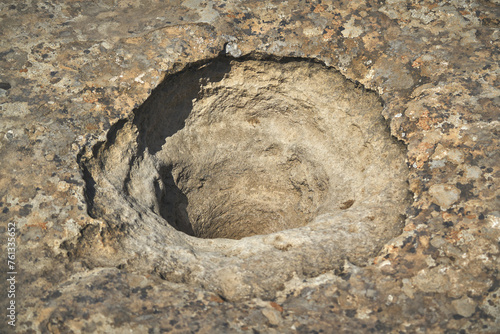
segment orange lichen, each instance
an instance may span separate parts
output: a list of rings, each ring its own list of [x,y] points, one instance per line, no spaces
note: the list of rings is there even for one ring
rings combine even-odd
[[[209,298],[209,300],[215,302],[219,303],[223,303],[225,301],[220,297],[215,295],[211,295]]]
[[[416,60],[412,63],[412,67],[415,68],[419,68],[423,65],[423,61],[420,56],[419,58],[415,59]]]
[[[326,40],[330,40],[335,32],[335,30],[334,29],[326,28],[325,29],[325,33],[323,35],[323,39]]]
[[[47,230],[47,222],[35,222],[37,223],[27,224],[26,227],[38,227],[45,231]]]
[[[321,5],[317,5],[313,12],[316,13],[320,13],[325,11],[325,6]]]
[[[270,302],[270,306],[277,310],[277,311],[282,312],[283,312],[283,307],[275,302]]]
[[[418,122],[417,124],[420,128],[424,130],[428,130],[431,128],[429,123],[432,123],[432,120],[430,119],[428,111],[425,111],[420,117]]]

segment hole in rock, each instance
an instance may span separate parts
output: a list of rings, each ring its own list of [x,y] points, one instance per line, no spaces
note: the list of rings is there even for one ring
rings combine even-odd
[[[167,77],[130,119],[115,126],[108,135],[108,140],[94,148],[93,157],[86,162],[86,168],[96,182],[104,178],[136,207],[162,217],[164,222],[185,233],[201,238],[225,238],[238,239],[254,235],[267,234],[308,225],[326,215],[330,217],[360,210],[367,206],[388,206],[387,213],[393,217],[376,223],[389,225],[376,231],[391,234],[400,227],[400,216],[407,204],[406,170],[404,149],[391,136],[381,115],[382,105],[376,94],[359,88],[334,70],[315,62],[293,59],[280,60],[242,59],[237,60],[220,57],[208,63],[194,65]],[[92,209],[97,216],[111,210],[96,202]]]

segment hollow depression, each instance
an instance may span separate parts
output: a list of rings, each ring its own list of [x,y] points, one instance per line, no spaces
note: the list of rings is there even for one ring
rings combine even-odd
[[[334,268],[345,258],[359,264],[374,255],[386,242],[401,232],[404,212],[408,204],[406,149],[393,138],[381,114],[383,106],[377,95],[347,80],[336,71],[316,62],[294,59],[269,60],[245,58],[236,60],[220,57],[204,64],[194,64],[167,76],[146,101],[131,117],[115,124],[107,134],[107,139],[82,154],[80,163],[87,183],[86,194],[91,215],[107,222],[109,230],[119,227],[123,248],[129,252],[155,254],[156,258],[176,258],[175,266],[166,260],[156,267],[165,278],[190,274],[189,278],[226,289],[218,276],[209,276],[207,268],[226,268],[219,258],[234,258],[252,267],[252,277],[259,274],[259,265],[272,258],[277,261],[275,270],[270,262],[265,269],[284,273],[269,284],[273,287],[296,271],[308,275]],[[179,265],[179,249],[188,249],[196,254],[198,264]],[[210,251],[211,261],[200,260],[205,251]],[[241,263],[231,271],[246,271]],[[204,266],[197,279],[194,273]],[[232,243],[224,239],[243,239]],[[147,243],[148,251],[140,247]]]

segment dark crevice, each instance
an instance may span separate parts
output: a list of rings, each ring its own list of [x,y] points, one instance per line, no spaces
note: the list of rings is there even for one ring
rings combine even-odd
[[[188,199],[184,193],[178,187],[172,175],[172,166],[163,166],[160,170],[160,175],[161,179],[156,181],[154,185],[157,198],[158,198],[160,211],[160,215],[171,225],[178,230],[190,235],[194,236],[195,234],[186,209],[188,205]]]
[[[78,157],[78,163],[82,171],[83,180],[85,183],[85,187],[84,194],[87,205],[87,212],[89,216],[95,219],[97,217],[93,213],[95,194],[96,196],[96,183],[92,175],[83,161],[81,161],[81,154]]]

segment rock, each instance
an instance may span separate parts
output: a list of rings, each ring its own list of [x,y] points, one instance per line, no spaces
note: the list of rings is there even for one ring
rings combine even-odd
[[[500,228],[499,197],[498,76],[499,8],[486,1],[437,2],[379,1],[152,1],[5,1],[1,3],[0,80],[0,222],[0,240],[4,251],[0,269],[10,280],[0,280],[0,309],[5,310],[1,333],[140,332],[270,333],[373,332],[497,333],[500,323],[498,277]],[[191,219],[208,217],[214,203],[216,215],[227,212],[226,219]],[[221,75],[210,78],[193,74],[218,68]],[[221,158],[224,144],[232,156]],[[234,228],[245,217],[245,229]],[[236,204],[251,197],[250,206]]]
[[[278,311],[273,309],[266,308],[262,310],[263,315],[266,317],[271,325],[279,325],[282,321],[281,315]]]
[[[452,185],[442,184],[436,184],[429,187],[429,192],[432,197],[434,202],[440,206],[443,210],[447,209],[459,199],[461,191]]]
[[[463,297],[463,298],[456,300],[452,301],[452,305],[455,309],[456,313],[464,317],[469,317],[473,314],[475,313],[477,304],[475,301],[467,297]]]

